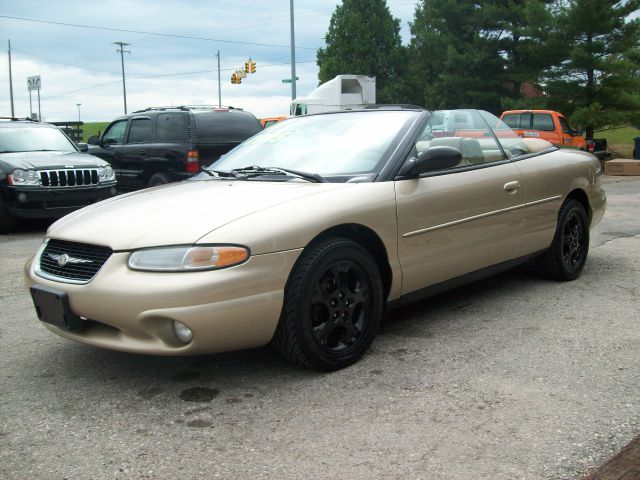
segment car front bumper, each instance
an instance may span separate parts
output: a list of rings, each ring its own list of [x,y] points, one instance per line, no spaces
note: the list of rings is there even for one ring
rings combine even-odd
[[[9,213],[13,216],[21,218],[58,218],[78,209],[111,197],[116,194],[116,185],[114,181],[102,186],[86,188],[73,187],[69,188],[51,189],[20,187],[7,187],[4,197]]]
[[[37,275],[34,270],[35,258],[30,260],[25,267],[26,283],[29,287],[39,285],[66,292],[72,312],[83,318],[85,326],[77,330],[67,330],[43,323],[51,331],[61,336],[87,344],[114,350],[157,355],[189,355],[213,353],[263,346],[271,340],[279,320],[287,278],[301,250],[292,250],[283,252],[253,256],[245,264],[221,270],[181,273],[155,273],[130,270],[127,266],[128,252],[114,252],[92,281],[82,286],[48,280]],[[173,320],[181,322],[193,331],[193,340],[186,345],[177,339],[173,330]]]

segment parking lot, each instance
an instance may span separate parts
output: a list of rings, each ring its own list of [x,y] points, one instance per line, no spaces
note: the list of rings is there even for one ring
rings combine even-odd
[[[640,177],[604,177],[609,203],[605,219],[592,233],[590,257],[581,279],[566,284],[540,279],[524,268],[478,282],[391,313],[367,355],[355,366],[333,373],[308,372],[283,362],[269,348],[193,358],[161,358],[106,351],[74,343],[51,334],[38,322],[22,277],[23,263],[38,249],[47,224],[31,223],[0,239],[0,478],[86,479],[119,478],[279,478],[578,479],[611,457],[640,432]]]

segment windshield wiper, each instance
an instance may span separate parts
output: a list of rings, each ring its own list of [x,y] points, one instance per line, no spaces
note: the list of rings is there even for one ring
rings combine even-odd
[[[202,171],[215,178],[231,177],[241,179],[245,177],[240,174],[234,173],[233,171],[231,172],[217,170],[213,170],[205,168],[203,168]]]
[[[232,170],[231,170],[230,174],[237,174],[243,177],[248,178],[252,176],[258,176],[264,174],[276,174],[287,175],[318,183],[328,183],[327,179],[316,173],[311,173],[279,167],[269,167],[251,166]]]

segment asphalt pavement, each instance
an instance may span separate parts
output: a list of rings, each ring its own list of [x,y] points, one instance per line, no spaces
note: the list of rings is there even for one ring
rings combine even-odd
[[[589,260],[581,279],[566,284],[540,279],[524,268],[487,279],[393,312],[383,326],[369,353],[355,366],[333,373],[308,372],[283,362],[269,348],[192,358],[163,358],[106,351],[68,341],[49,333],[37,320],[21,274],[26,259],[35,252],[43,238],[45,223],[28,223],[18,232],[0,238],[0,479],[123,479],[290,478],[575,479],[594,471],[640,433],[640,177],[604,177],[610,205],[604,219],[593,232]]]

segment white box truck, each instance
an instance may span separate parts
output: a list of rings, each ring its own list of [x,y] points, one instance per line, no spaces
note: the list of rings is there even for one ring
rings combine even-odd
[[[375,77],[360,75],[338,75],[333,79],[319,86],[304,98],[297,98],[290,104],[290,115],[294,116],[333,111],[361,109],[366,105],[376,103],[376,81]]]

